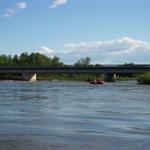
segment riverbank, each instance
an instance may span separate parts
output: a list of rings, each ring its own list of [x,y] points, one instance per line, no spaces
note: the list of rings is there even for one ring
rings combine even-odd
[[[137,80],[137,76],[132,77],[126,76],[124,77],[116,77],[116,81],[126,81]]]
[[[37,76],[37,80],[40,81],[51,81],[55,80],[64,81],[90,81],[95,79],[104,80],[104,79],[103,75],[99,74],[68,74],[70,75],[66,74],[38,74]],[[150,84],[150,73],[147,73],[141,76],[117,76],[115,80],[118,81],[122,81],[137,80],[139,83],[144,84]],[[0,80],[7,80],[22,81],[22,78],[20,74],[1,74],[0,76]]]
[[[97,78],[102,80],[103,78],[103,76],[101,75],[87,74],[70,74],[72,75],[64,74],[59,75],[61,74],[50,74],[40,75],[40,73],[37,77],[37,80],[41,80],[39,81],[46,80],[60,80],[61,82],[61,80],[65,81],[63,80],[70,81],[87,81],[97,79]]]
[[[65,81],[63,80],[70,81],[87,81],[97,79],[103,80],[103,76],[102,75],[92,74],[68,74],[70,75],[66,74],[38,74],[37,76],[37,80],[40,81],[49,81],[56,80]],[[0,80],[20,80],[21,82],[22,78],[20,74],[4,74],[0,75]]]
[[[64,81],[90,81],[95,79],[104,80],[104,79],[103,75],[91,74],[70,74],[72,75],[64,74],[38,74],[37,76],[37,80],[40,81],[51,81],[55,80]],[[22,79],[21,75],[9,75],[3,76],[5,75],[1,76],[0,75],[0,80],[12,80],[16,81],[17,80],[22,81]],[[123,77],[121,77],[117,76],[115,80],[118,81],[122,81],[137,80],[137,77],[136,76],[132,77],[127,76]]]
[[[138,83],[143,84],[150,84],[150,72],[146,73],[145,74],[138,77],[137,79]]]

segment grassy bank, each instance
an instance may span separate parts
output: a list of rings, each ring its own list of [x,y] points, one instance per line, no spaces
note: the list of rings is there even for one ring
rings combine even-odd
[[[84,81],[93,80],[97,78],[102,80],[103,78],[103,76],[101,75],[85,74],[74,74],[70,75],[66,74],[38,74],[37,79],[38,80],[59,80],[74,81]]]
[[[136,80],[138,78],[136,76],[132,77],[127,77],[129,76],[125,77],[116,77],[116,81],[123,81]]]
[[[68,74],[70,75],[66,74],[37,74],[37,80],[40,81],[47,81],[58,80],[62,81],[60,80],[73,81],[87,81],[97,79],[103,80],[103,75],[89,74]],[[21,74],[0,74],[0,80],[22,80]]]
[[[103,75],[99,74],[68,74],[70,75],[66,74],[37,74],[37,79],[38,81],[42,81],[47,80],[47,81],[58,80],[75,81],[87,81],[97,79],[104,80],[104,79]],[[0,80],[22,80],[21,74],[0,74]],[[116,81],[124,81],[133,80],[137,80],[137,76],[117,76],[116,79]],[[139,82],[143,83],[142,82],[143,80],[143,76],[141,76],[138,78]],[[147,77],[146,78],[147,80]]]
[[[145,74],[138,77],[137,79],[138,83],[143,84],[150,84],[150,72],[146,73]]]
[[[0,80],[22,80],[21,75],[17,74],[0,74]]]

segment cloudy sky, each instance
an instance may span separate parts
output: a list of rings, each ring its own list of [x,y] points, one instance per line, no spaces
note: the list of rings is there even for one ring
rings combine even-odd
[[[115,63],[119,64],[124,63],[150,63],[150,8],[150,0],[0,0],[0,54],[19,54],[24,51],[31,52],[38,52],[46,54],[48,56],[58,55],[64,62],[71,64],[83,57],[91,57],[93,63],[101,63],[106,64]]]

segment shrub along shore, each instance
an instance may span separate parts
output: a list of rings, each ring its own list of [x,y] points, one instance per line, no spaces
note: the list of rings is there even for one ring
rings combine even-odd
[[[100,75],[92,74],[71,74],[73,75],[65,74],[38,74],[37,76],[37,80],[40,81],[45,81],[43,80],[48,81],[58,80],[63,81],[90,81],[96,79],[104,80],[103,79],[103,75],[99,74]],[[19,80],[17,81],[21,80],[20,81],[22,80],[21,74],[0,74],[0,80]]]
[[[143,84],[150,84],[150,72],[146,73],[145,74],[138,77],[137,79],[138,83]]]

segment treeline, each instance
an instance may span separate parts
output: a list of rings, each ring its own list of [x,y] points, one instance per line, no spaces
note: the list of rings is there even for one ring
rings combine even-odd
[[[62,66],[63,64],[60,60],[60,58],[56,56],[52,57],[49,57],[39,53],[33,53],[29,54],[25,52],[18,55],[13,55],[15,56],[7,55],[0,55],[0,66],[43,66],[50,65],[57,66],[55,65],[59,66]]]
[[[29,54],[26,52],[24,52],[19,55],[13,55],[15,56],[7,55],[0,55],[0,66],[48,66],[46,65],[53,66],[63,66],[64,64],[61,60],[60,62],[60,58],[56,56],[52,57],[49,57],[43,54],[39,53],[33,53]],[[85,57],[87,58],[82,58],[78,60],[78,61],[74,63],[74,66],[85,66],[90,65],[91,59],[90,57]]]
[[[33,52],[29,54],[30,53],[24,52],[19,55],[10,56],[12,55],[10,55],[0,54],[0,66],[45,66],[49,65],[54,66],[60,66],[67,65],[63,63],[58,56],[50,57],[47,56],[43,54],[39,53],[33,53]],[[84,57],[86,58],[82,58],[78,60],[76,60],[78,61],[74,63],[74,66],[102,66],[99,64],[94,64],[96,65],[91,64],[91,58],[89,57]],[[135,64],[133,63],[125,63],[124,66],[132,66]]]

